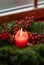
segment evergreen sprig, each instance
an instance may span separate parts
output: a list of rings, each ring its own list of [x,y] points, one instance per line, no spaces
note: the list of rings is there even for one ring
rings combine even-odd
[[[43,64],[44,65],[44,44],[39,44],[41,45],[35,45],[31,47],[31,46],[24,49],[19,49],[14,46],[8,46],[10,45],[2,47],[0,49],[0,62],[1,60],[0,64],[5,65],[3,64],[7,65],[11,64],[12,65],[24,65],[22,64],[27,65],[27,64],[32,65],[39,65]]]

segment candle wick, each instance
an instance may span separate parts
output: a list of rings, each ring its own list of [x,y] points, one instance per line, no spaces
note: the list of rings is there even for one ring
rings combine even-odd
[[[20,35],[22,38],[22,27],[21,29]]]

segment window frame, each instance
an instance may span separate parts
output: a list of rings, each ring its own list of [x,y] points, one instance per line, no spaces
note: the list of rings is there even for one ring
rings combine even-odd
[[[14,20],[18,20],[22,19],[26,16],[35,16],[35,18],[36,20],[44,17],[44,7],[41,6],[41,2],[40,4],[37,4],[37,1],[35,0],[33,1],[35,2],[36,1],[36,4],[39,5],[35,7],[35,3],[34,5],[34,9],[33,7],[27,8],[25,10],[25,7],[23,11],[23,9],[19,10],[17,10],[17,12],[14,11],[3,13],[0,14],[0,24],[7,22],[10,22]],[[39,7],[38,8],[38,6],[39,6]]]

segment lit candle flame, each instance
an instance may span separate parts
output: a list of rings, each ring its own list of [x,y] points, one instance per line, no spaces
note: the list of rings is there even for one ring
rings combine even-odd
[[[22,38],[22,27],[21,29],[20,35]]]

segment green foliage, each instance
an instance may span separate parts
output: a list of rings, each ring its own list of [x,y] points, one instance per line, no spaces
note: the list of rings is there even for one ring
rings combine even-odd
[[[1,27],[0,25],[0,32],[3,28],[2,25]]]
[[[39,46],[38,44],[34,46],[34,50],[38,53],[39,53],[38,59],[41,65],[44,65],[44,44],[40,44]]]
[[[27,30],[28,31],[32,32],[43,33],[44,31],[44,22],[40,22],[32,20],[30,25],[28,26],[30,27],[26,29],[25,26],[26,22],[25,24],[22,24],[22,28]],[[11,23],[5,23],[0,26],[0,32],[2,30],[6,30],[7,27],[9,29],[6,31],[12,34],[13,34],[13,28],[14,30],[17,25],[19,29],[20,25],[20,24],[22,20],[21,21],[20,20],[18,24],[16,24],[16,21],[12,21]]]
[[[30,26],[30,31],[32,32],[43,33],[44,31],[44,22],[32,22]]]
[[[13,46],[14,44],[14,42],[11,42],[10,38],[8,38],[4,40],[0,39],[0,47],[3,47],[9,45],[9,46]]]
[[[0,64],[5,65],[10,65],[8,64],[13,65],[28,65],[26,64],[31,65],[43,65],[44,63],[44,44],[39,44],[41,45],[35,45],[31,47],[28,47],[23,49],[19,49],[14,46],[8,46],[0,47],[0,62],[1,60]]]
[[[4,40],[3,41],[0,37],[0,65],[44,65],[44,44],[37,44],[23,49],[19,49],[14,46],[14,43],[10,44],[10,39]],[[39,33],[39,34],[44,32],[44,22],[35,22],[33,19],[28,29],[25,28],[25,25],[26,23],[21,26],[28,31],[32,32],[36,32]],[[10,22],[12,23],[5,23],[0,26],[0,33],[3,31],[8,32],[13,35],[13,31],[15,28],[15,26],[18,26],[19,29],[21,27],[19,27],[21,22],[21,20],[19,24],[15,24],[17,23],[14,21]],[[12,44],[13,44],[13,45],[12,46]]]

